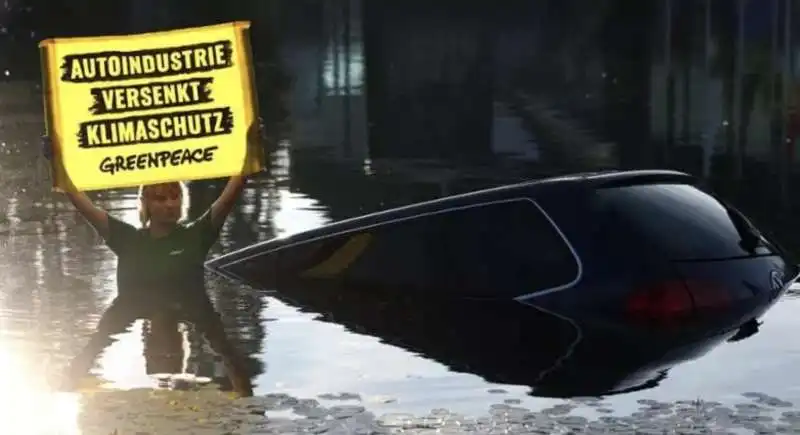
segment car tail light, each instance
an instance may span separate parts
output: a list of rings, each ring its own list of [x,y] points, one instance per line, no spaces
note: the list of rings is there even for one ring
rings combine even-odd
[[[683,320],[688,320],[701,311],[727,307],[731,302],[729,295],[721,288],[712,284],[703,282],[675,280],[661,282],[639,288],[627,299],[625,310],[627,317],[635,322],[658,323],[672,323]]]
[[[667,321],[691,315],[694,307],[693,302],[688,290],[682,281],[668,281],[647,286],[639,289],[632,294],[627,301],[626,308],[626,313],[632,320],[643,321]]]
[[[726,290],[721,286],[712,282],[702,281],[687,281],[686,285],[693,299],[696,311],[711,310],[729,307],[733,301],[730,292]]]

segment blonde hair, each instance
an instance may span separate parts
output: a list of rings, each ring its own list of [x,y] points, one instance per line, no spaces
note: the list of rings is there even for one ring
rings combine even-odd
[[[145,196],[146,190],[153,187],[161,185],[177,185],[180,191],[181,197],[181,215],[179,221],[183,221],[188,218],[189,204],[189,192],[187,184],[184,182],[181,181],[177,182],[163,183],[151,185],[140,185],[138,192],[138,212],[139,218],[142,228],[146,228],[150,221],[150,214],[147,206],[147,202]]]

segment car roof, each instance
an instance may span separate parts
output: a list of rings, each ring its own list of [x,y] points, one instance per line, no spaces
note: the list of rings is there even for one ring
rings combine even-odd
[[[567,184],[584,184],[590,187],[601,187],[613,184],[634,184],[655,182],[659,181],[664,182],[691,182],[696,180],[695,177],[683,172],[671,170],[650,169],[646,170],[612,170],[592,172],[585,172],[552,177],[520,183],[517,186],[526,184],[531,186],[542,185]]]
[[[669,170],[645,170],[623,171],[610,171],[577,173],[528,181],[438,198],[391,209],[368,214],[327,224],[311,232],[323,232],[348,228],[352,229],[371,221],[404,217],[418,213],[425,213],[433,209],[469,204],[479,198],[481,202],[493,201],[510,197],[535,199],[539,196],[557,188],[583,187],[592,188],[606,187],[613,185],[623,185],[658,182],[687,182],[695,178],[685,173]]]
[[[599,188],[640,184],[663,183],[681,183],[694,184],[698,181],[694,176],[679,171],[654,169],[646,170],[614,170],[574,173],[531,180],[444,197],[425,202],[424,204],[458,202],[473,197],[494,194],[502,195],[504,192],[525,191],[525,195],[534,199],[551,191],[573,188]]]
[[[683,172],[668,170],[614,170],[610,171],[585,172],[545,178],[450,196],[417,203],[334,222],[309,230],[256,243],[218,258],[217,262],[224,262],[226,257],[246,256],[250,252],[258,251],[262,249],[271,250],[281,245],[299,243],[322,237],[351,232],[371,227],[383,221],[402,220],[438,209],[462,206],[476,201],[485,203],[512,199],[528,198],[534,200],[538,197],[557,190],[575,188],[594,188],[658,182],[692,182],[695,178]]]

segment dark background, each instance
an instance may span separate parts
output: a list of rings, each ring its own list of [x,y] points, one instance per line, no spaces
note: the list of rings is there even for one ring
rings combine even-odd
[[[284,62],[301,46],[328,50],[329,44],[363,56],[364,84],[358,93],[366,100],[367,156],[371,159],[434,159],[463,164],[485,163],[497,158],[490,148],[493,104],[505,103],[523,120],[540,147],[540,158],[527,169],[530,178],[552,173],[601,168],[678,168],[702,177],[750,213],[774,227],[790,225],[797,207],[797,158],[794,151],[800,116],[795,109],[800,95],[795,81],[799,32],[797,22],[800,0],[510,0],[502,2],[460,2],[452,0],[333,0],[189,1],[9,0],[0,14],[1,37],[0,68],[14,71],[6,80],[30,79],[39,75],[37,43],[44,38],[129,33],[241,20],[253,21],[253,47],[263,116],[271,121],[291,116],[279,96],[293,91],[298,74]],[[344,83],[342,119],[352,118],[352,84]],[[345,122],[342,143],[346,155],[353,142],[351,122]],[[349,61],[332,74],[349,78]],[[557,111],[556,121],[548,114]]]

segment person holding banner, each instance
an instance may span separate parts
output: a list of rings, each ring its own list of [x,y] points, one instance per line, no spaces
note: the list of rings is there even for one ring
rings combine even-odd
[[[65,190],[67,196],[75,207],[95,229],[118,259],[117,274],[118,295],[104,313],[88,343],[72,361],[67,370],[64,388],[75,389],[82,378],[87,375],[98,355],[113,342],[111,336],[124,332],[137,319],[148,319],[168,313],[175,318],[192,324],[206,339],[214,351],[221,355],[235,392],[244,397],[253,395],[251,381],[244,363],[244,357],[231,343],[224,330],[224,325],[205,289],[204,261],[210,249],[217,239],[221,228],[243,189],[246,177],[239,175],[230,178],[223,191],[210,208],[194,221],[185,222],[185,213],[188,208],[188,195],[184,183],[174,182],[144,186],[139,188],[139,214],[141,227],[137,228],[113,216],[93,204],[86,194],[75,189]],[[260,128],[251,128],[247,138],[251,145],[261,138]],[[45,156],[50,158],[55,147],[51,139],[44,137]]]

